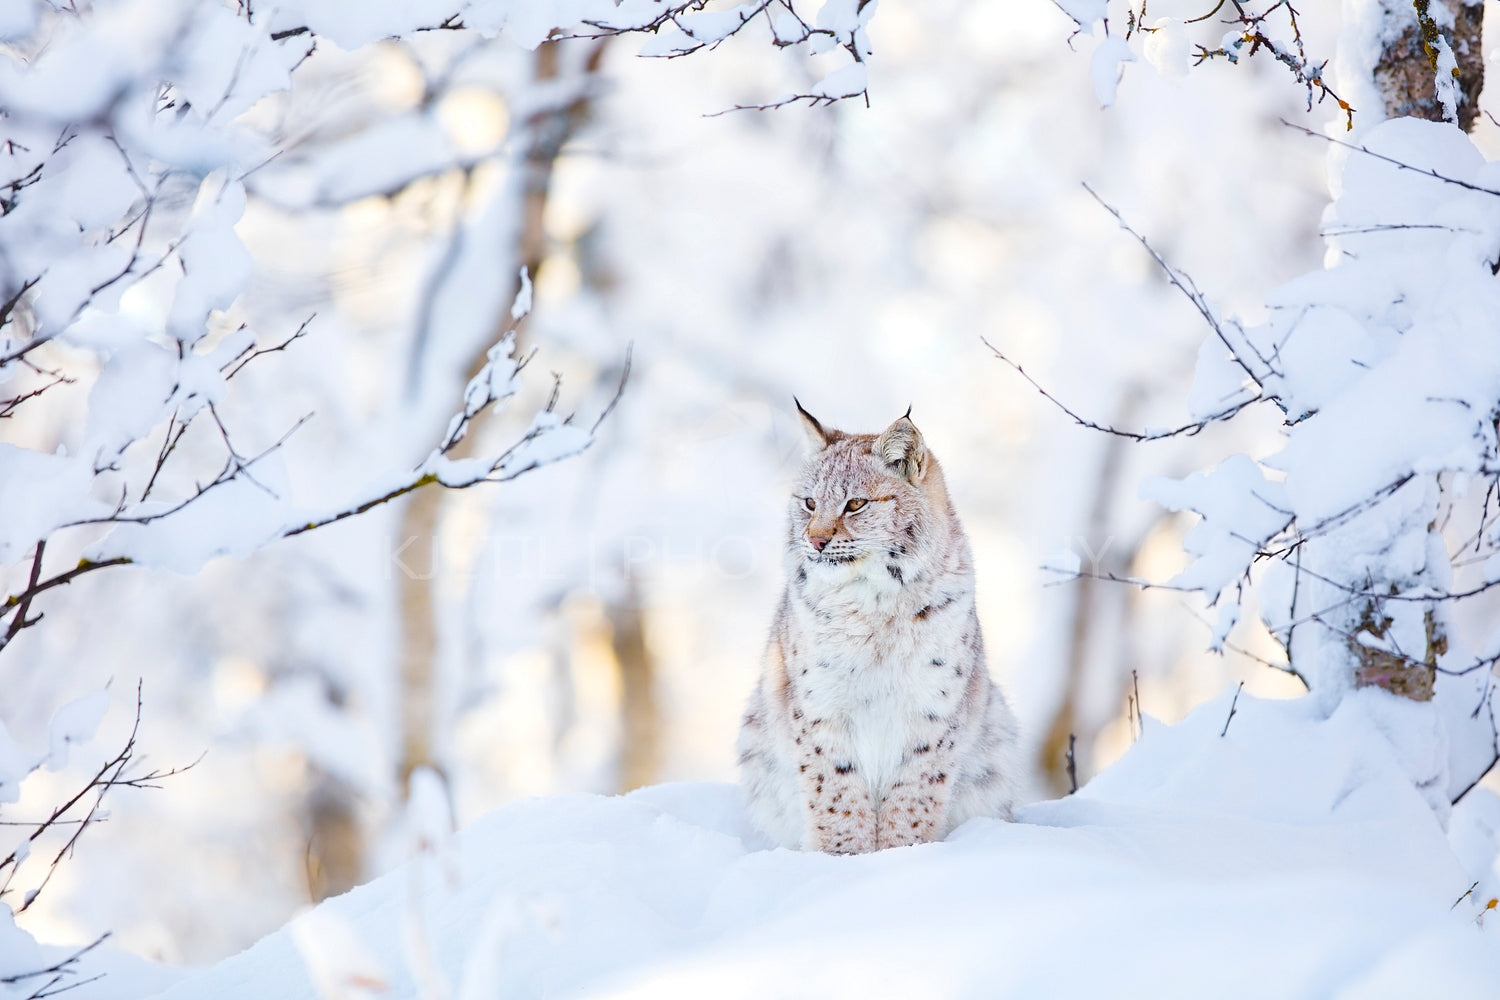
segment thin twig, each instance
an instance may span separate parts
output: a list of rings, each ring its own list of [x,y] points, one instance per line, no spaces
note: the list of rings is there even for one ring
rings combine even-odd
[[[1230,709],[1223,728],[1219,736],[1223,738],[1227,735],[1227,731],[1232,720],[1236,713],[1237,707],[1237,700],[1244,686],[1245,681],[1240,681],[1237,688],[1231,703]]]
[[[1409,171],[1470,190],[1500,197],[1500,190],[1492,189],[1441,174],[1431,169],[1418,167],[1389,156],[1370,150],[1365,146],[1322,134],[1280,118],[1282,124],[1308,136],[1350,149],[1390,164],[1400,169]]]
[[[1069,417],[1077,424],[1086,428],[1140,442],[1156,441],[1182,436],[1194,436],[1210,424],[1228,420],[1250,405],[1266,398],[1257,394],[1229,406],[1198,421],[1161,431],[1130,431],[1099,423],[1082,416],[1051,394],[1019,364],[1008,357],[981,335],[980,340],[999,359],[1011,367],[1045,398]]]
[[[1156,263],[1171,285],[1184,295],[1208,324],[1234,360],[1261,392],[1264,398],[1276,400],[1275,396],[1265,392],[1263,381],[1265,377],[1275,373],[1264,357],[1257,359],[1266,367],[1266,371],[1257,375],[1230,340],[1221,321],[1211,308],[1203,294],[1189,276],[1173,268],[1148,240],[1129,225],[1120,212],[1107,202],[1089,184],[1083,183],[1083,188],[1115,219],[1119,226],[1136,239]]]

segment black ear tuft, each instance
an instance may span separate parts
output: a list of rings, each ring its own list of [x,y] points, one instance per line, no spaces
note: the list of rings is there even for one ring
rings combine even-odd
[[[794,404],[799,415],[810,446],[815,451],[820,451],[827,447],[833,438],[833,432],[826,431],[821,423],[806,410],[794,396]]]
[[[922,478],[928,465],[928,453],[920,433],[910,418],[909,413],[898,419],[879,436],[871,450],[898,475],[914,483]]]

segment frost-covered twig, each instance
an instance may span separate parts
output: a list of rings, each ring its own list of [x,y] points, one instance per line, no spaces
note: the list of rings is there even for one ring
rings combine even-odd
[[[1307,108],[1310,112],[1313,105],[1331,97],[1346,116],[1346,127],[1352,130],[1354,109],[1328,86],[1324,73],[1328,62],[1313,63],[1307,56],[1296,11],[1287,0],[1280,0],[1258,14],[1250,13],[1239,0],[1229,0],[1236,12],[1234,17],[1226,18],[1225,23],[1235,25],[1241,29],[1237,39],[1227,35],[1218,48],[1210,49],[1200,43],[1194,52],[1195,65],[1216,58],[1223,58],[1232,63],[1237,63],[1242,55],[1252,58],[1258,51],[1265,50],[1290,71],[1294,78],[1307,89]],[[1292,50],[1264,33],[1265,19],[1278,10],[1285,10],[1292,33]],[[1225,0],[1221,0],[1210,12],[1191,21],[1205,20],[1221,9]]]
[[[124,514],[119,509],[108,515],[82,518],[60,524],[58,529],[105,524],[149,524],[175,515],[202,499],[216,489],[242,478],[266,492],[271,492],[253,478],[251,468],[283,447],[292,435],[311,420],[313,414],[309,412],[297,420],[272,443],[254,455],[247,456],[239,454],[231,443],[228,432],[211,403],[206,407],[219,431],[227,452],[223,467],[210,481],[200,484],[184,498],[162,509],[136,514]]]
[[[789,11],[791,17],[806,26],[787,0],[761,0],[757,3],[741,5],[726,11],[703,14],[709,0],[689,0],[683,3],[668,6],[654,17],[635,21],[585,20],[584,24],[592,30],[563,35],[559,38],[607,38],[629,33],[658,34],[664,27],[673,26],[685,37],[685,41],[667,46],[661,51],[650,51],[642,54],[652,58],[675,58],[691,54],[705,48],[715,48],[738,33],[766,12],[774,4]],[[812,29],[808,29],[799,42],[812,33]],[[782,44],[773,27],[771,34]]]
[[[527,473],[585,451],[593,442],[593,437],[603,419],[612,412],[622,395],[630,373],[632,352],[627,348],[622,374],[614,396],[588,431],[572,427],[570,418],[559,418],[551,408],[544,409],[526,432],[496,457],[482,460],[449,461],[439,446],[408,479],[370,499],[317,517],[283,532],[282,537],[293,537],[356,516],[426,486],[434,485],[449,489],[467,489],[481,484],[510,482]],[[477,378],[489,379],[492,373],[487,365]],[[555,443],[551,448],[542,447],[540,443],[550,439]],[[463,416],[462,410],[454,419],[458,422]]]
[[[870,52],[864,31],[875,6],[872,0],[841,0],[825,3],[815,19],[798,11],[794,0],[754,0],[726,10],[705,11],[709,0],[689,0],[668,5],[644,16],[631,17],[627,7],[609,16],[584,18],[588,30],[558,35],[557,39],[578,38],[603,38],[617,35],[643,33],[656,36],[640,54],[649,58],[677,58],[716,48],[753,24],[763,24],[776,48],[804,46],[817,53],[840,47],[849,55],[851,63],[835,71],[806,93],[796,93],[766,102],[738,103],[709,116],[713,117],[734,111],[771,110],[802,102],[814,107],[838,102],[850,98],[861,98],[869,105],[865,59]]]
[[[631,352],[627,349],[621,379],[614,395],[586,432],[555,412],[557,393],[521,437],[498,454],[486,459],[451,460],[446,456],[478,414],[515,393],[515,377],[530,358],[512,359],[513,337],[509,334],[491,351],[489,361],[466,388],[463,404],[438,447],[408,478],[368,498],[286,528],[278,537],[291,537],[353,517],[428,485],[462,490],[484,483],[504,483],[583,451],[591,444],[598,428],[619,402],[629,376]],[[128,506],[125,492],[112,512],[64,521],[55,530],[100,525],[148,525],[181,513],[215,491],[243,478],[269,494],[270,490],[255,478],[254,467],[280,448],[312,415],[305,415],[268,446],[253,454],[243,454],[232,444],[231,435],[212,403],[206,402],[191,412],[209,412],[227,454],[218,473],[174,503],[142,510]],[[47,577],[42,570],[45,546],[37,545],[26,585],[0,602],[0,622],[6,622],[0,645],[2,651],[21,631],[42,619],[28,612],[37,596],[90,572],[136,562],[131,554],[114,554],[102,559],[82,559],[74,566]],[[160,474],[194,417],[182,417],[180,408],[170,419],[147,483],[135,505],[147,501]],[[222,365],[237,374],[252,358],[281,350],[302,335],[306,325],[275,347],[247,353],[243,348]],[[523,309],[515,315],[516,322],[526,313]]]

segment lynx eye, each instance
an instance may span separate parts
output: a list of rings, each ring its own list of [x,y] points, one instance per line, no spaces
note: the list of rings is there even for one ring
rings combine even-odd
[[[862,498],[857,499],[850,499],[845,506],[845,512],[850,513],[857,512],[866,505],[868,501]]]
[[[805,508],[809,511],[815,510],[816,504],[814,499],[810,497],[805,497],[803,501]]]

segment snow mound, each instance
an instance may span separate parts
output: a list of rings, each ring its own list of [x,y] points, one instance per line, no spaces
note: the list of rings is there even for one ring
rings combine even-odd
[[[1500,922],[1484,927],[1479,890],[1455,906],[1475,878],[1492,887],[1494,875],[1464,870],[1431,809],[1406,780],[1365,698],[1351,697],[1330,719],[1317,718],[1312,701],[1262,702],[1241,695],[1224,737],[1231,697],[1227,694],[1171,728],[1151,723],[1126,757],[1074,796],[1025,807],[1016,823],[972,820],[943,842],[847,858],[768,849],[745,824],[737,788],[721,784],[668,784],[613,798],[577,796],[527,801],[495,811],[456,837],[457,882],[447,882],[415,863],[316,908],[321,923],[352,930],[379,969],[360,969],[360,982],[378,983],[388,996],[419,996],[406,956],[417,938],[436,960],[448,996],[625,998],[908,997],[972,998],[1117,996],[1255,998],[1493,997],[1500,974]],[[171,1000],[317,997],[298,947],[318,953],[304,925],[298,943],[286,929],[160,995]]]

